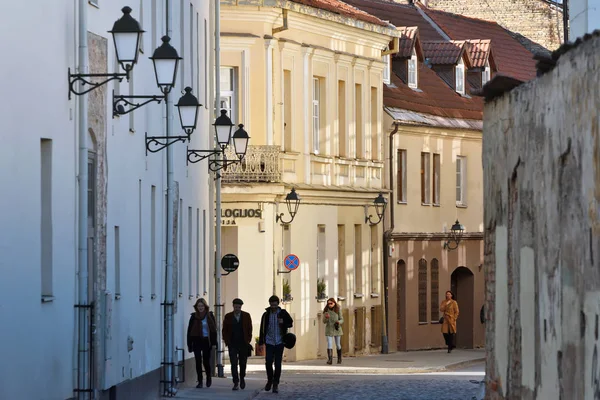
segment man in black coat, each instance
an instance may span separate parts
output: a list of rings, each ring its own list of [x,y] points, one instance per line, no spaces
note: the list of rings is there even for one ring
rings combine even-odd
[[[283,337],[293,325],[293,320],[287,311],[279,307],[279,298],[274,295],[269,298],[270,307],[267,308],[261,319],[259,345],[266,344],[266,363],[267,383],[265,386],[265,391],[270,391],[272,387],[273,393],[278,393],[278,386],[280,381],[282,360],[284,348]],[[275,363],[275,369],[273,372],[273,363]]]
[[[246,365],[252,338],[252,320],[250,314],[241,310],[243,303],[241,299],[237,298],[233,300],[233,307],[234,311],[225,315],[223,323],[222,333],[225,344],[228,348],[231,365],[231,369],[234,386],[232,390],[244,389],[245,385]],[[238,375],[238,362],[240,369]]]

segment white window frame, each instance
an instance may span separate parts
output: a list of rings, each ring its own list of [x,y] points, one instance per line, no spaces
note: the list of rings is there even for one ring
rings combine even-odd
[[[484,69],[482,72],[482,86],[486,84],[491,78],[491,71],[489,63],[489,61],[486,61],[486,64]]]
[[[467,206],[467,158],[464,156],[457,156],[456,161],[456,205],[461,207]]]
[[[382,57],[382,60],[384,64],[384,66],[382,74],[383,79],[383,83],[387,84],[391,84],[391,56],[392,55],[388,54]]]
[[[424,165],[421,165],[424,169],[423,173],[425,182],[424,183],[424,199],[421,199],[422,205],[431,205],[431,152],[422,152],[421,155],[424,159]]]
[[[321,82],[318,77],[313,77],[313,85],[312,108],[312,120],[313,142],[313,150],[314,154],[319,154],[320,144],[320,96]]]
[[[402,173],[401,180],[402,178],[402,186],[397,188],[400,194],[399,199],[397,199],[398,203],[407,204],[407,149],[398,149],[398,158],[397,173]],[[398,170],[401,169],[401,171]]]
[[[458,62],[458,63],[455,68],[456,73],[455,74],[455,79],[456,83],[455,85],[457,94],[458,93],[464,95],[465,93],[465,68],[463,59],[461,57]]]
[[[411,57],[408,61],[407,75],[408,86],[414,89],[418,88],[418,64],[417,55],[415,49],[413,49]],[[413,78],[415,79],[410,79]]]
[[[221,93],[221,98],[219,104],[219,110],[215,113],[217,118],[220,114],[220,110],[224,109],[228,111],[228,115],[231,120],[234,124],[240,123],[237,113],[237,68],[228,66],[221,66],[221,77],[225,73],[231,74],[231,81],[232,85],[230,89],[226,89],[223,87],[220,88]],[[226,103],[224,107],[224,99]]]

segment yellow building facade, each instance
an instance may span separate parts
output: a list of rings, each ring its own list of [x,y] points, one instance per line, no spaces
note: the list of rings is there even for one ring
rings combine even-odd
[[[243,298],[245,311],[251,312],[257,337],[260,317],[273,293],[284,297],[283,287],[289,285],[288,299],[281,304],[294,317],[295,348],[285,352],[288,360],[312,359],[326,354],[326,341],[321,316],[327,297],[337,298],[343,310],[345,321],[343,347],[345,355],[378,352],[381,346],[382,304],[382,226],[365,223],[366,206],[372,203],[384,187],[383,120],[383,72],[382,52],[398,32],[386,23],[366,14],[351,10],[345,15],[293,2],[273,2],[271,7],[255,1],[221,1],[221,108],[228,110],[234,123],[243,125],[252,138],[244,161],[221,171],[223,183],[222,228],[222,254],[235,253],[240,261],[239,270],[223,278],[223,300],[228,310],[234,297]],[[285,198],[293,187],[302,199],[297,214],[290,224]],[[288,254],[295,254],[300,260],[299,268],[290,272],[283,265]]]

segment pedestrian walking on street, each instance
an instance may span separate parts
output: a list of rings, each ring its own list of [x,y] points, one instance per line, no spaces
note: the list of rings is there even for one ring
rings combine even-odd
[[[195,312],[191,314],[187,334],[187,341],[188,351],[194,353],[198,383],[196,387],[203,388],[203,365],[206,375],[206,386],[210,388],[212,381],[210,366],[211,347],[216,346],[217,342],[216,321],[213,313],[209,311],[209,307],[205,299],[199,298],[194,306]]]
[[[267,308],[261,319],[259,345],[266,344],[266,363],[267,383],[265,386],[265,391],[270,391],[272,387],[273,393],[278,393],[278,388],[280,381],[282,360],[284,348],[284,337],[287,333],[287,330],[293,326],[293,320],[287,311],[279,307],[279,298],[274,295],[269,298],[270,307]],[[273,372],[273,362],[276,366]]]
[[[241,310],[243,303],[242,299],[237,298],[233,300],[233,311],[225,315],[223,323],[222,333],[225,344],[228,348],[231,367],[231,371],[234,385],[232,390],[245,389],[245,380],[247,360],[252,348],[250,343],[252,339],[252,320],[250,314]],[[239,363],[239,375],[238,372],[238,361]]]
[[[452,349],[455,348],[456,322],[459,315],[459,310],[458,303],[454,299],[454,294],[450,291],[446,291],[446,299],[440,304],[440,312],[443,313],[442,331],[446,344],[448,347],[448,353],[451,353]]]
[[[342,362],[341,336],[343,335],[342,325],[344,321],[339,306],[334,298],[329,298],[323,312],[322,320],[325,325],[325,333],[327,340],[327,353],[328,357],[327,364],[330,365],[333,363],[333,342],[335,341],[337,352],[337,364],[341,364]]]

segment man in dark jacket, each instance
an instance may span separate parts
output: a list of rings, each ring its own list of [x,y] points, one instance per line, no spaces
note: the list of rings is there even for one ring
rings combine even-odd
[[[241,299],[237,298],[233,300],[233,311],[225,315],[223,323],[222,333],[225,344],[228,348],[231,365],[231,370],[234,386],[232,390],[238,390],[238,383],[242,390],[245,388],[245,379],[247,360],[252,338],[252,320],[250,314],[241,310],[243,303]],[[239,362],[239,376],[238,373],[238,360]]]
[[[280,381],[282,360],[284,348],[283,339],[289,328],[293,327],[293,320],[287,311],[279,307],[279,298],[274,295],[269,298],[270,307],[267,308],[261,319],[259,345],[266,344],[266,371],[268,380],[265,386],[265,391],[270,391],[272,387],[273,393],[278,393],[278,386]],[[275,371],[273,371],[273,361],[275,364]]]

